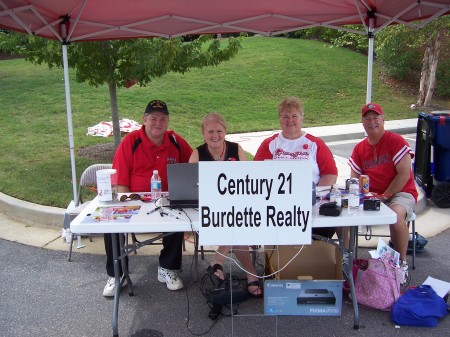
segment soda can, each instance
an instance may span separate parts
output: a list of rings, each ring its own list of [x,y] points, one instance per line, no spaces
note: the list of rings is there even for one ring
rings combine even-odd
[[[360,175],[360,187],[361,193],[366,194],[370,193],[369,192],[370,183],[369,180],[369,176],[367,175]]]

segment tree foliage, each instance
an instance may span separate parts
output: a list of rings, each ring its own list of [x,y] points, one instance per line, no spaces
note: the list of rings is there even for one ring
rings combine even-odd
[[[434,89],[440,97],[450,97],[450,16],[443,16],[432,21],[419,29],[414,29],[404,25],[393,25],[384,28],[377,33],[375,39],[375,57],[386,73],[395,79],[413,81],[418,84],[419,104],[430,105]],[[336,46],[348,48],[366,54],[368,47],[368,39],[366,34],[360,34],[323,27],[316,27],[286,34],[285,36],[292,38],[304,38],[324,41]],[[358,24],[344,27],[354,30],[363,31],[363,27]],[[429,97],[421,99],[421,95]],[[428,93],[423,95],[423,89]],[[424,74],[429,77],[424,79]]]
[[[423,73],[423,67],[428,68],[426,54],[433,50],[436,54],[437,59],[436,80],[436,90],[437,94],[443,97],[450,97],[450,34],[450,16],[443,16],[432,21],[418,30],[402,25],[388,26],[377,34],[375,48],[377,59],[384,67],[387,73],[394,78],[410,80],[420,83]],[[440,48],[436,49],[436,43],[440,44]]]
[[[331,44],[335,46],[342,47],[354,50],[361,53],[367,53],[368,44],[368,40],[366,35],[362,34],[348,33],[350,32],[324,27],[317,27],[293,32],[286,34],[287,37],[294,38],[301,38],[324,41]],[[361,25],[349,25],[344,27],[346,28],[354,30],[364,31]]]
[[[134,83],[144,86],[153,80],[170,72],[184,73],[191,68],[200,68],[217,65],[235,56],[240,48],[240,38],[215,39],[212,35],[203,35],[191,41],[187,41],[182,37],[169,39],[155,38],[147,38],[127,40],[110,40],[94,42],[81,42],[71,44],[68,48],[68,55],[69,67],[76,69],[76,81],[94,86],[108,85],[113,125],[114,141],[116,146],[120,143],[119,118],[116,91],[117,87],[124,87]],[[0,50],[7,52],[24,55],[26,60],[36,64],[47,64],[50,68],[57,67],[62,67],[62,48],[59,42],[13,32],[0,31]]]

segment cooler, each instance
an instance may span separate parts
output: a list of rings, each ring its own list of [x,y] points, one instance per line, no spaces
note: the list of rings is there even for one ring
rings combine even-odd
[[[434,147],[434,179],[439,182],[450,182],[450,113],[432,113],[429,117],[431,121],[431,143]]]
[[[446,208],[450,207],[450,112],[434,112],[430,114],[420,112],[418,118],[416,141],[416,150],[414,168],[414,175],[417,183],[424,188],[428,196],[431,194],[431,198],[438,207]]]

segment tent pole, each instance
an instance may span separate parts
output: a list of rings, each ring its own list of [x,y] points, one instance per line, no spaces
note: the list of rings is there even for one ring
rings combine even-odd
[[[369,41],[368,50],[368,66],[367,81],[367,85],[366,104],[370,102],[371,102],[372,96],[372,87],[373,69],[374,47],[374,20],[375,20],[374,16],[370,15],[369,18],[369,22],[368,37]]]
[[[71,167],[72,177],[73,199],[76,205],[78,205],[78,198],[76,180],[76,169],[75,165],[74,144],[73,136],[72,115],[71,105],[70,86],[69,79],[68,62],[67,47],[67,43],[64,42],[62,43],[63,61],[64,79],[66,100],[66,106],[68,127],[69,147],[70,151]]]

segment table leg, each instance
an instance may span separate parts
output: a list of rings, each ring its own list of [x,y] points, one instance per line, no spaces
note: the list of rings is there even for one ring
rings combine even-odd
[[[355,245],[356,241],[354,236],[357,235],[357,226],[351,226],[350,229],[349,239],[348,262],[346,266],[345,265],[346,270],[347,280],[350,286],[353,307],[354,313],[354,329],[359,330],[359,310],[355,291],[355,287],[353,277],[353,265],[355,249]]]
[[[111,235],[112,239],[113,253],[114,266],[115,284],[114,301],[113,318],[112,322],[113,334],[114,337],[119,337],[118,330],[118,312],[119,302],[120,288],[121,284],[119,270],[119,258],[118,260],[119,253],[117,249],[119,238],[119,233],[112,233]]]
[[[199,237],[197,233],[198,232],[193,232],[194,242],[194,271],[195,269],[194,276],[194,282],[197,282],[198,280],[198,241]]]
[[[126,247],[125,246],[125,236],[121,234],[119,236],[120,255],[119,257],[123,273],[123,275],[122,279],[120,283],[120,287],[122,286],[123,282],[127,281],[127,285],[129,296],[134,296],[132,283],[127,266],[126,259],[128,255],[129,255],[127,251],[125,251]]]

